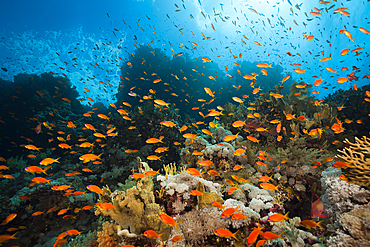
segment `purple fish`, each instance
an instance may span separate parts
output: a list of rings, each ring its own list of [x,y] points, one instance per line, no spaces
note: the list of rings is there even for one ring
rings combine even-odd
[[[42,122],[39,122],[35,129],[36,134],[39,134],[41,131]]]
[[[318,199],[313,203],[312,202],[311,209],[311,218],[316,218],[320,217],[322,218],[326,218],[329,216],[321,213],[325,210],[325,209],[324,205],[320,198],[315,194]]]

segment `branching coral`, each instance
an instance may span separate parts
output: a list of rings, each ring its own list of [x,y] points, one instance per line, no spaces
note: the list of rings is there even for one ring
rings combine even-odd
[[[338,155],[339,158],[350,164],[348,167],[344,167],[343,170],[348,181],[348,182],[356,184],[365,187],[366,189],[370,189],[370,139],[365,136],[361,139],[355,137],[355,142],[353,143],[346,139],[344,142],[350,146],[346,147],[342,150],[337,150],[343,155]]]
[[[304,231],[297,228],[299,226],[299,222],[302,220],[298,217],[294,217],[294,218],[287,220],[289,221],[284,221],[273,223],[272,224],[274,225],[271,232],[280,233],[284,231],[283,237],[289,241],[292,247],[306,246],[305,241],[306,239],[317,240],[317,238],[309,232]],[[285,242],[281,241],[278,241],[284,246],[288,246]]]

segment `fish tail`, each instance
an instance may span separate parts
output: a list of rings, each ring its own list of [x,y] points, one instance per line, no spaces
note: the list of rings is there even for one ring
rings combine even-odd
[[[286,218],[288,218],[288,216],[289,212],[288,211],[285,215]]]
[[[321,223],[325,220],[322,220],[317,223],[317,224],[321,229],[325,230],[321,225]]]
[[[235,235],[237,234],[239,230],[233,234],[232,235],[233,238],[237,241],[239,241],[236,237]]]
[[[175,223],[174,225],[177,231],[179,232],[178,227],[177,229],[178,224],[183,223],[181,222],[177,222],[179,223]]]

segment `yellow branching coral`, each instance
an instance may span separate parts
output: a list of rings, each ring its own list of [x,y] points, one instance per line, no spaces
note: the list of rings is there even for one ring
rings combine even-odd
[[[175,175],[177,174],[177,170],[176,165],[177,164],[171,163],[167,165],[163,165],[164,171],[165,169],[165,174],[166,176],[171,175]]]
[[[366,189],[370,189],[370,139],[365,136],[361,139],[355,137],[355,142],[353,143],[346,139],[344,142],[350,146],[346,147],[342,150],[336,150],[342,154],[337,156],[339,158],[350,164],[350,166],[342,168],[345,173],[345,177],[347,178],[348,182],[356,184],[365,187]]]

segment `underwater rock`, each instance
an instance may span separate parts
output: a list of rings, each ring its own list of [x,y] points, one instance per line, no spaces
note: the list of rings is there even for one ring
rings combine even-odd
[[[326,209],[324,213],[328,214],[328,217],[333,224],[340,218],[343,213],[348,212],[354,208],[359,204],[369,203],[370,197],[370,191],[364,189],[357,185],[351,184],[339,178],[342,172],[338,169],[331,167],[322,172],[321,184],[323,193],[322,200],[324,204]]]
[[[349,212],[343,214],[339,220],[342,229],[336,231],[337,235],[335,236],[331,236],[327,242],[328,246],[338,247],[341,246],[355,247],[360,246],[370,246],[370,227],[368,223],[370,220],[370,205],[365,205],[361,206],[358,206]]]

